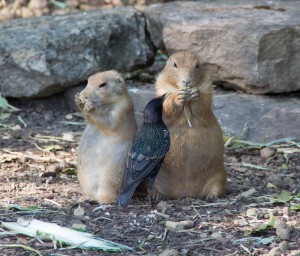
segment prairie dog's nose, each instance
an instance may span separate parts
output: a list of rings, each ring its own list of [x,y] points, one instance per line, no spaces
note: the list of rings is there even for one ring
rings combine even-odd
[[[182,80],[183,85],[186,87],[190,87],[192,85],[192,81],[189,79],[184,79],[186,80]]]

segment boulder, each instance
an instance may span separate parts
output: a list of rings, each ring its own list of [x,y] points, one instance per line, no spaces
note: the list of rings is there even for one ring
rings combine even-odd
[[[278,139],[289,137],[296,138],[298,142],[300,139],[300,102],[298,96],[273,96],[251,95],[231,93],[229,94],[220,94],[214,96],[213,106],[213,110],[225,134],[233,136],[241,132],[246,123],[249,127],[247,133],[241,138],[243,139],[262,143],[266,143]]]
[[[87,77],[98,71],[113,69],[120,71],[131,71],[138,68],[151,65],[155,54],[153,46],[145,30],[145,19],[143,15],[132,7],[119,7],[113,9],[74,13],[68,15],[12,20],[0,24],[0,91],[3,96],[29,98],[47,96],[63,90],[70,86],[77,84],[87,79]]]
[[[147,27],[152,40],[156,47],[166,49],[168,53],[184,50],[191,50],[197,53],[203,61],[211,66],[215,83],[255,94],[291,92],[300,90],[300,1],[265,1],[261,3],[254,1],[237,1],[233,0],[225,1],[215,0],[217,1],[198,1],[180,2],[152,5],[144,10],[147,21]]]

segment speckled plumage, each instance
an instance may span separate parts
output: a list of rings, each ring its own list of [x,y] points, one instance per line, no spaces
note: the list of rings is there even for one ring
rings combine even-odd
[[[121,190],[118,200],[118,204],[123,207],[126,207],[136,188],[142,181],[147,180],[148,193],[151,193],[152,187],[156,176],[159,170],[166,153],[168,152],[170,145],[170,136],[167,128],[162,119],[162,106],[165,96],[161,96],[150,101],[146,106],[144,112],[144,120],[142,125],[134,137],[131,149],[128,155],[127,164],[124,174]]]

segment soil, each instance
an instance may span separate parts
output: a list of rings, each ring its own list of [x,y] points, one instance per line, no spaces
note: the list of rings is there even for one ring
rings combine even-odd
[[[10,100],[10,104],[20,109],[19,113],[14,111],[9,118],[1,121],[0,164],[0,222],[16,222],[19,217],[33,218],[71,228],[74,223],[86,225],[86,230],[102,238],[130,246],[134,251],[115,254],[122,255],[157,255],[168,249],[176,249],[180,255],[264,255],[281,243],[280,237],[276,235],[276,229],[272,227],[247,236],[243,232],[268,223],[271,212],[279,220],[284,220],[291,229],[287,242],[288,248],[284,255],[298,252],[300,241],[300,217],[297,212],[289,209],[290,203],[296,203],[295,198],[288,203],[270,203],[269,196],[287,190],[294,195],[299,192],[300,170],[300,154],[296,153],[285,155],[278,153],[267,160],[262,158],[259,150],[226,148],[225,162],[228,173],[227,195],[223,198],[210,202],[194,199],[156,201],[153,209],[149,209],[147,197],[133,198],[128,208],[124,209],[114,205],[103,205],[99,207],[97,203],[84,200],[76,175],[76,151],[84,125],[84,119],[71,109],[61,93],[46,99],[34,100]],[[54,249],[52,241],[43,243],[36,239],[22,235],[14,235],[0,238],[0,255],[38,255],[23,248],[6,246],[19,244],[26,245],[38,250],[44,255],[108,255],[108,252],[100,252],[77,249]],[[191,219],[194,223],[192,228],[181,230],[166,229],[166,221],[182,221]],[[14,204],[23,206],[34,205],[45,210],[33,213],[8,207]],[[74,212],[80,206],[84,211],[84,216],[77,216]],[[261,238],[270,238],[266,245]],[[248,213],[254,211],[254,216]]]

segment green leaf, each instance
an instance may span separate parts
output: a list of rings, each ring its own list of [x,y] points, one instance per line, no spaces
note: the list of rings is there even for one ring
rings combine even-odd
[[[261,244],[266,245],[272,243],[274,240],[274,236],[270,236],[272,237],[264,238],[260,238],[255,241],[254,244]]]
[[[270,197],[270,202],[273,203],[285,203],[289,202],[292,198],[292,196],[290,192],[286,191],[283,191],[278,194],[276,194]]]
[[[7,162],[11,162],[17,159],[19,157],[15,156],[4,156],[0,158],[0,164],[3,163]]]
[[[228,147],[233,146],[236,141],[247,132],[248,128],[248,127],[247,123],[246,123],[242,131],[236,135],[234,136],[229,138],[224,145],[226,146],[224,147]]]
[[[254,233],[257,233],[265,231],[267,229],[271,228],[275,226],[276,219],[271,211],[270,216],[269,222],[257,228],[250,230],[244,232],[245,235],[247,236]]]
[[[2,121],[10,117],[11,115],[11,113],[4,113],[0,112],[0,121]]]
[[[34,205],[21,206],[17,204],[12,204],[8,206],[8,209],[13,209],[21,211],[28,211],[39,210],[39,207]]]
[[[294,204],[290,206],[290,209],[296,211],[300,211],[300,204]]]
[[[16,111],[20,111],[21,110],[9,104],[7,100],[5,99],[7,98],[2,97],[2,96],[0,92],[0,109],[4,109],[4,110],[12,112]]]
[[[299,191],[296,195],[297,198],[300,198],[300,193]]]
[[[74,168],[67,168],[63,170],[60,172],[68,175],[76,175],[76,169]]]

